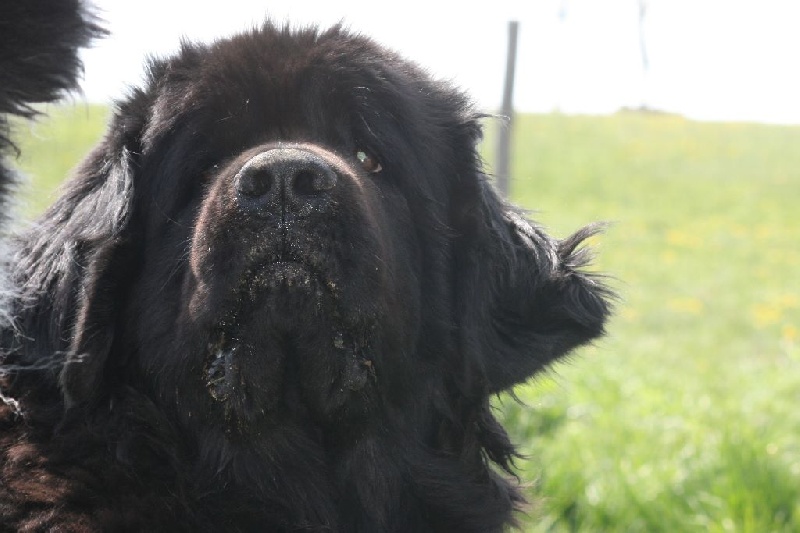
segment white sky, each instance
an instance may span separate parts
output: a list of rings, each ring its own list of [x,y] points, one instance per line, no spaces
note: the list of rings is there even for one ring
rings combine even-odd
[[[446,2],[407,0],[385,3],[375,0],[94,0],[113,35],[85,53],[85,99],[104,102],[122,95],[126,86],[139,82],[146,54],[164,55],[177,48],[181,36],[205,42],[260,23],[269,14],[274,20],[328,25],[341,21],[425,66],[437,77],[451,79],[472,94],[482,108],[493,111],[499,107],[505,63],[507,21],[514,19],[520,22],[515,103],[519,111],[561,111],[569,113],[611,113],[623,106],[647,105],[698,119],[752,121],[800,124],[800,0],[648,0],[646,38],[650,67],[647,77],[643,75],[639,44],[637,0],[507,0]]]

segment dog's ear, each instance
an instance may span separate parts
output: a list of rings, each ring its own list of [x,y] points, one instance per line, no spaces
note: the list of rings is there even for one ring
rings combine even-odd
[[[81,171],[92,173],[96,188],[81,198],[73,211],[68,225],[84,227],[84,231],[75,238],[75,245],[81,252],[81,271],[75,282],[77,290],[74,318],[66,360],[60,374],[60,384],[67,407],[90,401],[100,389],[106,363],[114,338],[116,321],[124,298],[122,289],[134,266],[134,261],[131,255],[131,221],[134,197],[134,171],[132,157],[127,147],[119,147],[115,156],[98,167],[90,165]],[[98,150],[108,150],[105,145]]]
[[[589,259],[587,251],[579,248],[583,241],[600,230],[600,226],[588,226],[562,242],[553,239],[500,198],[483,176],[478,175],[464,188],[457,227],[460,235],[456,250],[456,304],[459,310],[462,351],[482,368],[491,392],[497,392],[525,380],[555,359],[601,335],[610,310],[611,293],[597,277],[582,271]]]
[[[132,99],[117,110],[106,136],[77,169],[55,202],[35,224],[23,239],[16,275],[21,284],[26,305],[21,314],[21,334],[36,341],[23,342],[26,361],[61,360],[59,382],[67,407],[91,401],[100,390],[100,382],[114,337],[114,327],[122,300],[121,292],[132,268],[130,251],[137,162],[140,134],[145,120],[135,112],[136,99]]]

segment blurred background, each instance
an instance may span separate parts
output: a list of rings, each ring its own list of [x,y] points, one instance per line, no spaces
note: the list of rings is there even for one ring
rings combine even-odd
[[[606,338],[572,357],[495,403],[523,454],[517,465],[532,504],[521,519],[524,531],[692,531],[749,532],[800,531],[800,216],[800,67],[800,3],[790,0],[556,0],[453,3],[407,0],[393,4],[352,0],[325,1],[229,0],[222,2],[97,0],[112,35],[83,55],[86,69],[82,94],[49,109],[49,118],[17,128],[23,155],[17,162],[31,178],[22,206],[31,218],[54,199],[54,190],[103,132],[112,101],[141,79],[145,57],[168,55],[184,39],[208,41],[260,23],[265,16],[299,25],[344,23],[419,62],[437,77],[449,79],[472,94],[479,108],[496,114],[502,99],[509,20],[519,21],[513,122],[487,118],[483,152],[491,174],[499,130],[512,131],[510,196],[560,238],[582,225],[599,219],[611,222],[610,230],[592,243],[597,252],[596,269],[608,273],[621,298]]]
[[[800,69],[796,68],[800,39],[800,4],[794,0],[505,0],[458,4],[417,0],[392,3],[357,0],[318,1],[256,0],[226,0],[222,2],[139,0],[135,2],[96,1],[113,35],[83,56],[86,66],[84,92],[89,101],[107,101],[139,78],[146,54],[162,55],[175,49],[182,37],[205,42],[262,22],[265,16],[297,25],[312,24],[330,25],[341,21],[416,60],[437,76],[450,79],[469,90],[484,109],[499,107],[504,63],[506,22],[517,19],[521,26],[515,101],[520,112],[611,113],[622,107],[647,106],[705,120],[737,120],[800,123],[800,107],[794,103],[800,92]]]

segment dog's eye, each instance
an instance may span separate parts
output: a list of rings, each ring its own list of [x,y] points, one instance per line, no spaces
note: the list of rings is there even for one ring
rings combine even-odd
[[[372,154],[366,151],[362,150],[358,150],[356,153],[356,158],[357,158],[366,172],[373,174],[379,173],[382,169],[382,166],[376,157]]]

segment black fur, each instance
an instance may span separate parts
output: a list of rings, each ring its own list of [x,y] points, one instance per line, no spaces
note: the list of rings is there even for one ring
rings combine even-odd
[[[32,229],[18,238],[11,276],[18,293],[8,305],[15,325],[2,331],[4,413],[0,419],[0,516],[10,530],[125,531],[500,531],[523,499],[508,475],[515,450],[490,409],[489,396],[523,381],[570,350],[601,335],[608,310],[606,288],[581,270],[586,258],[577,246],[595,230],[586,228],[564,242],[553,239],[496,196],[482,174],[475,147],[480,135],[479,118],[465,96],[367,39],[339,29],[293,31],[267,26],[211,45],[186,44],[176,57],[151,63],[149,80],[118,105],[106,136],[82,164],[57,201]]]
[[[81,67],[77,52],[94,38],[103,35],[103,31],[79,0],[26,0],[3,2],[0,6],[0,151],[7,152],[13,148],[9,138],[8,116],[13,115],[30,118],[38,114],[33,104],[51,102],[62,96],[64,91],[74,89]],[[0,163],[0,201],[6,201],[13,174],[7,166]]]

